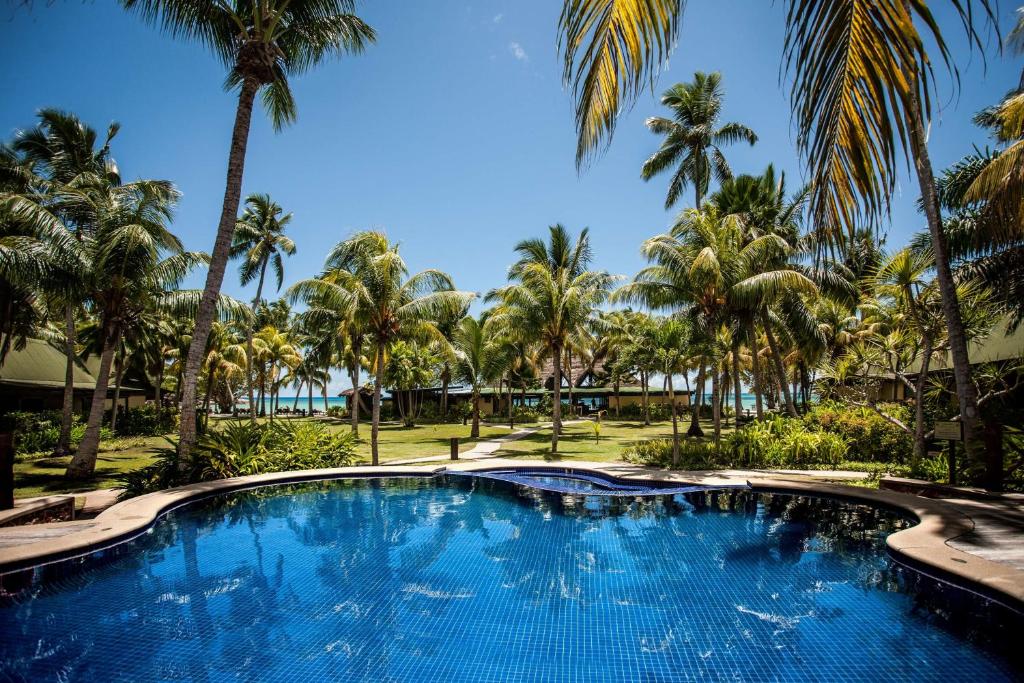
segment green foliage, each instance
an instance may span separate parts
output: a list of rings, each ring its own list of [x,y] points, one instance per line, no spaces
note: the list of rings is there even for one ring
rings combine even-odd
[[[173,432],[177,429],[179,419],[177,410],[169,408],[158,409],[155,404],[147,404],[142,406],[129,409],[118,415],[117,434],[125,436],[159,436]]]
[[[539,412],[529,407],[517,406],[513,408],[513,418],[516,424],[524,423],[525,424],[533,424],[539,422],[542,416]],[[483,418],[485,422],[494,423],[508,423],[508,417],[507,413],[496,413]]]
[[[837,434],[846,440],[849,446],[849,457],[854,460],[866,461],[909,462],[913,448],[912,437],[868,408],[830,401],[814,406],[803,418],[805,425],[812,430]],[[910,407],[900,404],[885,404],[880,406],[883,411],[908,425],[912,419]]]
[[[328,407],[326,414],[330,417],[335,418],[344,418],[349,416],[348,410],[344,407],[335,405]]]
[[[689,438],[681,438],[679,442],[680,455],[679,468],[685,470],[704,470],[727,466],[720,452],[716,450],[713,443]],[[659,439],[637,442],[626,447],[622,457],[629,463],[660,467],[670,467],[672,462],[672,441]]]
[[[671,419],[671,406],[650,402],[649,407],[650,421],[662,421]],[[615,419],[636,420],[640,420],[644,419],[644,413],[642,405],[638,404],[628,404],[621,407],[620,416]]]
[[[849,443],[840,433],[810,430],[801,420],[776,416],[771,419],[752,423],[724,438],[724,448],[730,453],[733,466],[755,468],[798,468],[814,465],[836,466],[848,456]]]
[[[3,429],[14,433],[15,453],[21,459],[49,456],[58,444],[62,419],[62,411],[52,410],[51,411],[31,412],[25,411],[6,413],[0,420]],[[79,415],[73,415],[70,445],[72,449],[76,448],[84,435],[85,427]],[[100,429],[101,441],[110,442],[114,439],[113,434],[107,426]],[[122,450],[108,448],[105,450]]]
[[[175,448],[164,449],[153,464],[125,475],[125,498],[175,486],[238,476],[285,471],[351,466],[356,460],[356,439],[350,432],[333,432],[326,425],[316,422],[297,422],[253,423],[246,421],[234,421],[201,436],[193,455],[189,470],[179,474],[177,456]]]

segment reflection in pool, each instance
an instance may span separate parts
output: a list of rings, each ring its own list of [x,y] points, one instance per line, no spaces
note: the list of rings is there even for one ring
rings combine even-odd
[[[977,644],[969,624],[992,614],[968,615],[944,602],[940,611],[912,586],[915,575],[892,566],[883,548],[885,535],[909,523],[890,512],[828,500],[730,490],[639,499],[531,494],[501,481],[450,476],[436,479],[354,480],[260,489],[202,501],[170,513],[143,537],[74,569],[68,563],[47,568],[31,587],[0,606],[0,681],[288,680],[443,681],[901,680],[1002,680],[1016,676],[1011,662]]]

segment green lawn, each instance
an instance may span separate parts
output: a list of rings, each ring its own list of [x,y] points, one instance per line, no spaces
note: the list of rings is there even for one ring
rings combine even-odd
[[[647,427],[640,421],[605,419],[601,426],[600,440],[596,441],[593,424],[585,423],[565,425],[559,440],[559,452],[553,456],[550,452],[551,431],[548,427],[520,440],[507,442],[498,453],[504,457],[524,458],[542,458],[549,461],[574,460],[605,461],[621,461],[623,449],[632,442],[653,439],[670,439],[672,435],[671,421],[656,422]],[[701,425],[707,436],[712,434],[711,421],[702,421]],[[684,435],[689,423],[688,419],[679,422],[680,435]],[[733,431],[731,427],[723,427],[723,434]]]
[[[112,488],[120,485],[120,476],[124,473],[150,464],[154,459],[158,450],[169,445],[163,436],[121,440],[131,445],[124,450],[101,452],[98,457],[95,475],[91,479],[73,482],[64,479],[64,472],[71,457],[47,457],[14,463],[15,486],[15,496],[19,498],[55,494],[77,493],[104,488]]]
[[[151,463],[160,449],[169,445],[164,437],[121,439],[120,447],[130,446],[123,450],[99,453],[95,477],[88,480],[71,482],[64,479],[64,472],[71,456],[56,458],[46,457],[15,463],[15,496],[20,498],[54,494],[78,493],[97,489],[118,487],[121,475]],[[428,456],[445,456],[449,454],[449,438],[460,437],[460,453],[469,450],[476,441],[469,439],[470,427],[459,424],[427,424],[409,428],[394,424],[382,424],[379,437],[381,462]],[[370,424],[361,422],[360,429],[359,458],[367,465],[370,461]],[[508,434],[509,429],[481,424],[481,438],[486,439]],[[335,430],[348,430],[350,426],[347,420],[328,420],[328,425]],[[216,421],[210,425],[216,427]]]

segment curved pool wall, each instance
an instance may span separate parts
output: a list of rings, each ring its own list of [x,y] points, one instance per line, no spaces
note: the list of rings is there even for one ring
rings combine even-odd
[[[931,585],[889,560],[884,541],[914,523],[905,514],[828,498],[758,492],[745,488],[638,496],[566,495],[489,477],[437,476],[394,479],[364,478],[253,489],[194,502],[165,514],[145,535],[88,558],[51,565],[0,611],[0,680],[323,680],[801,680],[952,680],[1012,680],[1021,670],[986,638],[1021,631],[1012,616],[941,584]]]

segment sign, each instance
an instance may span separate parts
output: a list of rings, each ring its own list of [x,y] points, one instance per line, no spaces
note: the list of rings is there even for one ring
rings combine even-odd
[[[939,421],[935,422],[934,437],[937,440],[962,441],[962,423],[958,421]]]

